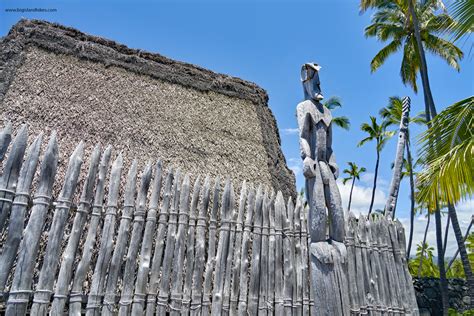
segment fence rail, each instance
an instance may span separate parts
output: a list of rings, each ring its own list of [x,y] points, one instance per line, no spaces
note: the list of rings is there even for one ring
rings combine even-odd
[[[8,315],[44,314],[97,315],[189,315],[308,315],[314,312],[309,283],[310,265],[306,213],[302,199],[285,201],[282,194],[243,182],[237,198],[230,180],[197,177],[192,186],[191,176],[170,168],[165,171],[162,162],[148,163],[140,173],[135,160],[130,167],[122,190],[120,183],[124,171],[122,155],[118,154],[112,163],[112,147],[107,147],[103,152],[98,145],[92,150],[85,175],[80,174],[84,153],[84,144],[80,143],[70,158],[58,198],[52,197],[58,163],[58,148],[56,133],[52,134],[42,156],[40,152],[43,136],[39,135],[27,149],[27,126],[21,127],[12,141],[12,126],[8,124],[0,133],[0,163],[6,158],[0,181],[0,226],[3,241],[0,257],[0,309]],[[363,221],[351,216],[348,223],[350,229],[347,241],[352,314],[394,314],[415,313],[416,303],[404,256],[404,232],[399,222],[382,219]],[[47,237],[45,247],[40,244],[45,232]],[[77,190],[78,183],[82,183],[82,190]]]

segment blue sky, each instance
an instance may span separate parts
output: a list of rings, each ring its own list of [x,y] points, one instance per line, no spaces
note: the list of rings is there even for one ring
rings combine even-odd
[[[334,115],[345,115],[351,119],[351,131],[335,130],[334,148],[341,171],[351,160],[369,170],[358,185],[354,194],[354,210],[366,212],[368,207],[375,160],[375,144],[368,144],[359,149],[356,145],[365,136],[358,127],[387,104],[388,97],[395,95],[412,97],[412,114],[423,109],[422,91],[417,95],[401,83],[399,75],[400,55],[392,56],[381,69],[374,74],[370,74],[370,60],[383,45],[374,39],[366,39],[362,33],[370,21],[370,13],[360,14],[356,0],[272,1],[133,1],[21,1],[3,0],[0,4],[0,36],[4,36],[21,17],[43,19],[74,27],[84,32],[112,39],[131,47],[159,53],[171,58],[196,64],[212,70],[252,81],[266,89],[270,97],[269,105],[276,117],[288,165],[296,172],[298,189],[305,185],[300,172],[298,137],[293,131],[296,127],[295,108],[303,96],[299,75],[300,64],[309,61],[317,62],[323,67],[320,74],[323,93],[326,97],[336,95],[342,98],[344,107],[336,110]],[[439,58],[429,55],[428,63],[431,86],[438,111],[458,100],[473,94],[472,54],[462,61],[460,74],[452,69]],[[391,176],[390,165],[394,158],[396,143],[392,139],[382,153],[379,187],[375,207],[383,208],[385,195]],[[408,183],[403,181],[397,209],[398,215],[405,224],[409,210]],[[474,204],[469,200],[459,206],[462,227],[467,227]],[[4,8],[36,8],[57,8],[52,13],[7,13]],[[424,218],[419,218],[416,239],[422,231]],[[341,185],[342,199],[347,200],[348,188]],[[472,41],[460,46],[467,52],[471,46]],[[434,234],[430,233],[429,241],[434,245]],[[413,127],[413,133],[417,134],[421,129]]]

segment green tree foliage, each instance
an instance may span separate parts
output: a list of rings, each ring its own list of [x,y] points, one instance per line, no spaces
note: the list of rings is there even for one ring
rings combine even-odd
[[[408,263],[409,271],[413,277],[418,277],[418,272],[421,264],[421,270],[420,277],[439,277],[439,271],[438,267],[435,263],[433,254],[434,248],[428,245],[428,243],[421,243],[417,245],[416,255],[415,258],[410,259]]]

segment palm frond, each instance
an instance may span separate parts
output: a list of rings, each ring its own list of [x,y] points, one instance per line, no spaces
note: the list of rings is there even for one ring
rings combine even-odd
[[[375,72],[386,60],[388,57],[398,51],[402,45],[402,41],[399,39],[395,39],[386,46],[380,50],[372,60],[371,63],[371,72]]]
[[[449,8],[454,21],[449,25],[447,26],[447,30],[453,34],[453,40],[456,41],[462,37],[466,35],[470,35],[474,28],[474,0],[455,0]]]
[[[433,119],[431,128],[421,135],[421,147],[420,156],[423,160],[424,168],[418,177],[417,185],[419,188],[418,199],[432,206],[438,200],[454,204],[467,196],[472,196],[474,189],[474,137],[473,133],[474,127],[474,97],[470,96],[448,107]]]
[[[366,143],[374,139],[375,138],[368,136],[370,137],[367,137],[363,139],[359,142],[357,146],[360,147]]]
[[[333,96],[329,98],[322,104],[325,106],[325,107],[331,110],[332,110],[338,107],[342,107],[342,100],[337,96]]]
[[[345,116],[339,116],[337,117],[333,117],[332,122],[334,124],[339,127],[344,128],[342,129],[349,130],[350,128],[350,123],[349,118],[348,118]]]
[[[406,39],[404,48],[403,55],[400,72],[401,78],[403,83],[412,87],[416,94],[418,92],[417,83],[416,84],[417,78],[417,73],[420,68],[419,55],[417,49],[416,42],[414,36],[411,36]]]
[[[432,53],[439,56],[444,60],[452,67],[458,71],[460,71],[459,60],[463,58],[463,52],[457,47],[452,43],[441,38],[430,34],[425,34],[424,46]]]

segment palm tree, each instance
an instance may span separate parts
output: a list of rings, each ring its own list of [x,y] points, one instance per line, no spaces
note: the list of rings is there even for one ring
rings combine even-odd
[[[429,51],[439,56],[455,69],[459,70],[458,60],[463,57],[462,51],[453,44],[437,36],[450,31],[449,25],[456,23],[447,13],[436,14],[436,10],[444,7],[441,0],[428,0],[420,2],[413,0],[361,0],[360,6],[362,11],[372,8],[377,10],[372,20],[374,23],[366,28],[366,36],[375,36],[382,41],[393,40],[374,57],[371,64],[372,72],[383,64],[388,56],[403,48],[403,57],[400,74],[403,82],[411,86],[417,92],[416,79],[418,71],[420,72],[423,86],[426,119],[429,126],[429,121],[437,115],[429,81],[425,52],[425,48]],[[441,216],[439,208],[437,205],[435,209],[436,234],[443,310],[444,315],[447,315],[448,300],[447,293],[448,287],[444,262],[442,239]]]
[[[474,6],[472,1],[460,0],[455,0],[448,9],[453,10],[451,14],[455,22],[449,25],[448,31],[452,32],[454,36],[454,41],[458,40],[462,37],[466,35],[470,35],[474,28]]]
[[[464,270],[469,287],[471,298],[474,298],[474,278],[454,205],[462,199],[474,193],[474,167],[472,163],[474,156],[474,139],[473,135],[474,119],[474,97],[469,97],[450,106],[433,119],[432,125],[422,136],[421,155],[425,163],[425,167],[417,178],[420,186],[419,199],[427,202],[432,207],[440,201],[447,203],[449,215],[455,235]],[[430,142],[434,138],[436,142]]]
[[[343,184],[346,184],[346,182],[352,179],[352,181],[349,199],[348,206],[348,213],[350,210],[351,202],[354,185],[356,180],[360,180],[360,175],[367,170],[365,169],[367,168],[363,167],[359,168],[354,162],[348,162],[349,168],[350,169],[344,169],[343,173],[348,175],[349,176],[343,179]]]
[[[350,123],[349,119],[345,116],[338,116],[332,118],[332,122],[333,124],[346,130],[350,130]],[[334,96],[329,98],[323,103],[323,107],[324,106],[330,110],[333,110],[339,107],[342,107],[342,102],[340,98],[336,96]]]
[[[410,223],[411,223],[407,251],[407,258],[411,257],[410,256],[413,237],[413,231],[415,211],[415,187],[412,156],[410,146],[410,141],[409,124],[406,131],[406,139],[405,146],[407,157],[403,164],[404,167],[408,173],[410,181],[410,198],[411,202]],[[389,104],[385,107],[381,109],[379,113],[387,127],[391,126],[395,126],[398,128],[402,119],[403,100],[397,96],[393,96],[389,98]],[[422,111],[413,117],[409,117],[408,123],[420,124],[424,124],[426,120]],[[402,177],[404,176],[402,172]]]
[[[387,141],[394,135],[394,131],[386,131],[386,125],[383,123],[379,125],[376,118],[372,116],[370,116],[371,123],[363,123],[360,129],[368,134],[368,136],[359,142],[358,147],[359,147],[370,141],[375,140],[376,142],[376,162],[374,178],[373,187],[370,205],[368,215],[370,215],[372,211],[375,195],[376,185],[378,173],[379,164],[380,160],[380,153]]]
[[[424,49],[444,59],[450,66],[459,71],[459,60],[463,58],[463,53],[457,46],[437,35],[443,34],[448,30],[448,26],[454,21],[447,13],[435,14],[439,6],[439,1],[429,0],[414,3],[407,0],[395,0],[391,1],[381,0],[361,0],[362,11],[372,7],[377,9],[372,18],[372,24],[365,28],[365,36],[370,37],[375,37],[382,42],[391,41],[375,55],[371,63],[371,68],[373,72],[383,65],[387,57],[403,49],[400,73],[403,83],[408,84],[417,92],[418,88],[416,83],[417,73],[421,73],[424,90],[428,89],[429,84],[426,67],[426,61],[424,57]],[[417,40],[417,29],[420,36],[420,44]],[[415,23],[413,17],[420,19]],[[419,54],[423,50],[423,59]],[[414,14],[409,13],[412,7]],[[430,109],[435,105],[429,104]]]

